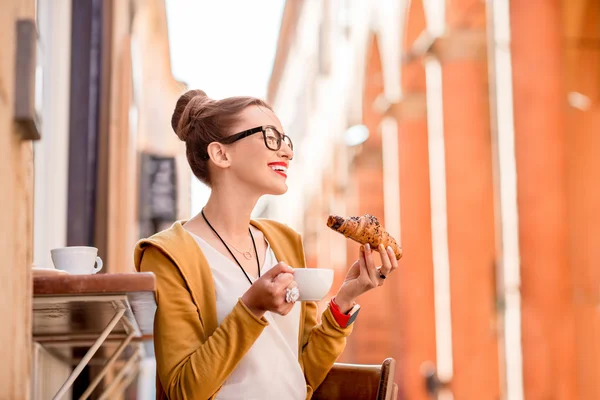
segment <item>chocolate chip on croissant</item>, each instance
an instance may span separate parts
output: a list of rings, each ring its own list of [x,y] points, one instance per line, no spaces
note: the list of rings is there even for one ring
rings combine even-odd
[[[402,250],[396,241],[381,225],[377,218],[369,214],[358,217],[349,217],[345,218],[335,215],[330,215],[327,221],[327,225],[333,230],[344,235],[344,236],[362,244],[370,244],[372,248],[376,249],[382,243],[385,247],[390,246],[394,252],[398,261],[402,256]]]

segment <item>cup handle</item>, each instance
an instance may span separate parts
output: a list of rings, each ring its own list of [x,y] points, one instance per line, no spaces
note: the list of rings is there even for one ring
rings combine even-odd
[[[96,257],[96,260],[93,271],[94,274],[98,272],[102,269],[103,265],[103,262],[101,258],[100,257]]]

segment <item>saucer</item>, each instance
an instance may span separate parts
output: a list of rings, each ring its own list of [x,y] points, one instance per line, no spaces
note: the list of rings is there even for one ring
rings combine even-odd
[[[34,276],[49,276],[64,275],[68,275],[68,272],[65,271],[52,268],[43,268],[33,267],[32,270]]]

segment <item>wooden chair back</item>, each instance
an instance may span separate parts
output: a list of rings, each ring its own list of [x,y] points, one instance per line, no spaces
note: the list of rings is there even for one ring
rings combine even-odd
[[[396,361],[392,358],[388,358],[380,365],[363,365],[335,363],[326,378],[313,395],[313,399],[318,400],[340,400],[344,399],[367,400],[397,400],[398,387],[394,382],[395,367]]]

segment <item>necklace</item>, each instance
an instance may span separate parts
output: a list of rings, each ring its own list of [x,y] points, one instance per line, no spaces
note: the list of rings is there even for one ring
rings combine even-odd
[[[202,208],[201,213],[204,219],[208,225],[215,234],[218,237],[234,259],[244,274],[251,285],[253,283],[251,279],[246,272],[227,244],[209,222],[204,213],[204,209]],[[261,276],[260,271],[260,264],[255,242],[250,227],[248,230],[252,240],[252,242],[256,256],[258,273],[258,279]],[[245,258],[251,259],[251,253],[249,258],[243,253]],[[241,252],[234,247],[235,250],[241,253]]]
[[[235,247],[223,239],[220,239],[224,242],[228,244],[227,245],[231,247],[239,253],[241,254],[248,260],[252,259],[253,256],[251,252],[252,247],[251,247],[246,251],[243,252],[239,250]],[[252,238],[252,234],[250,232],[250,234]]]

